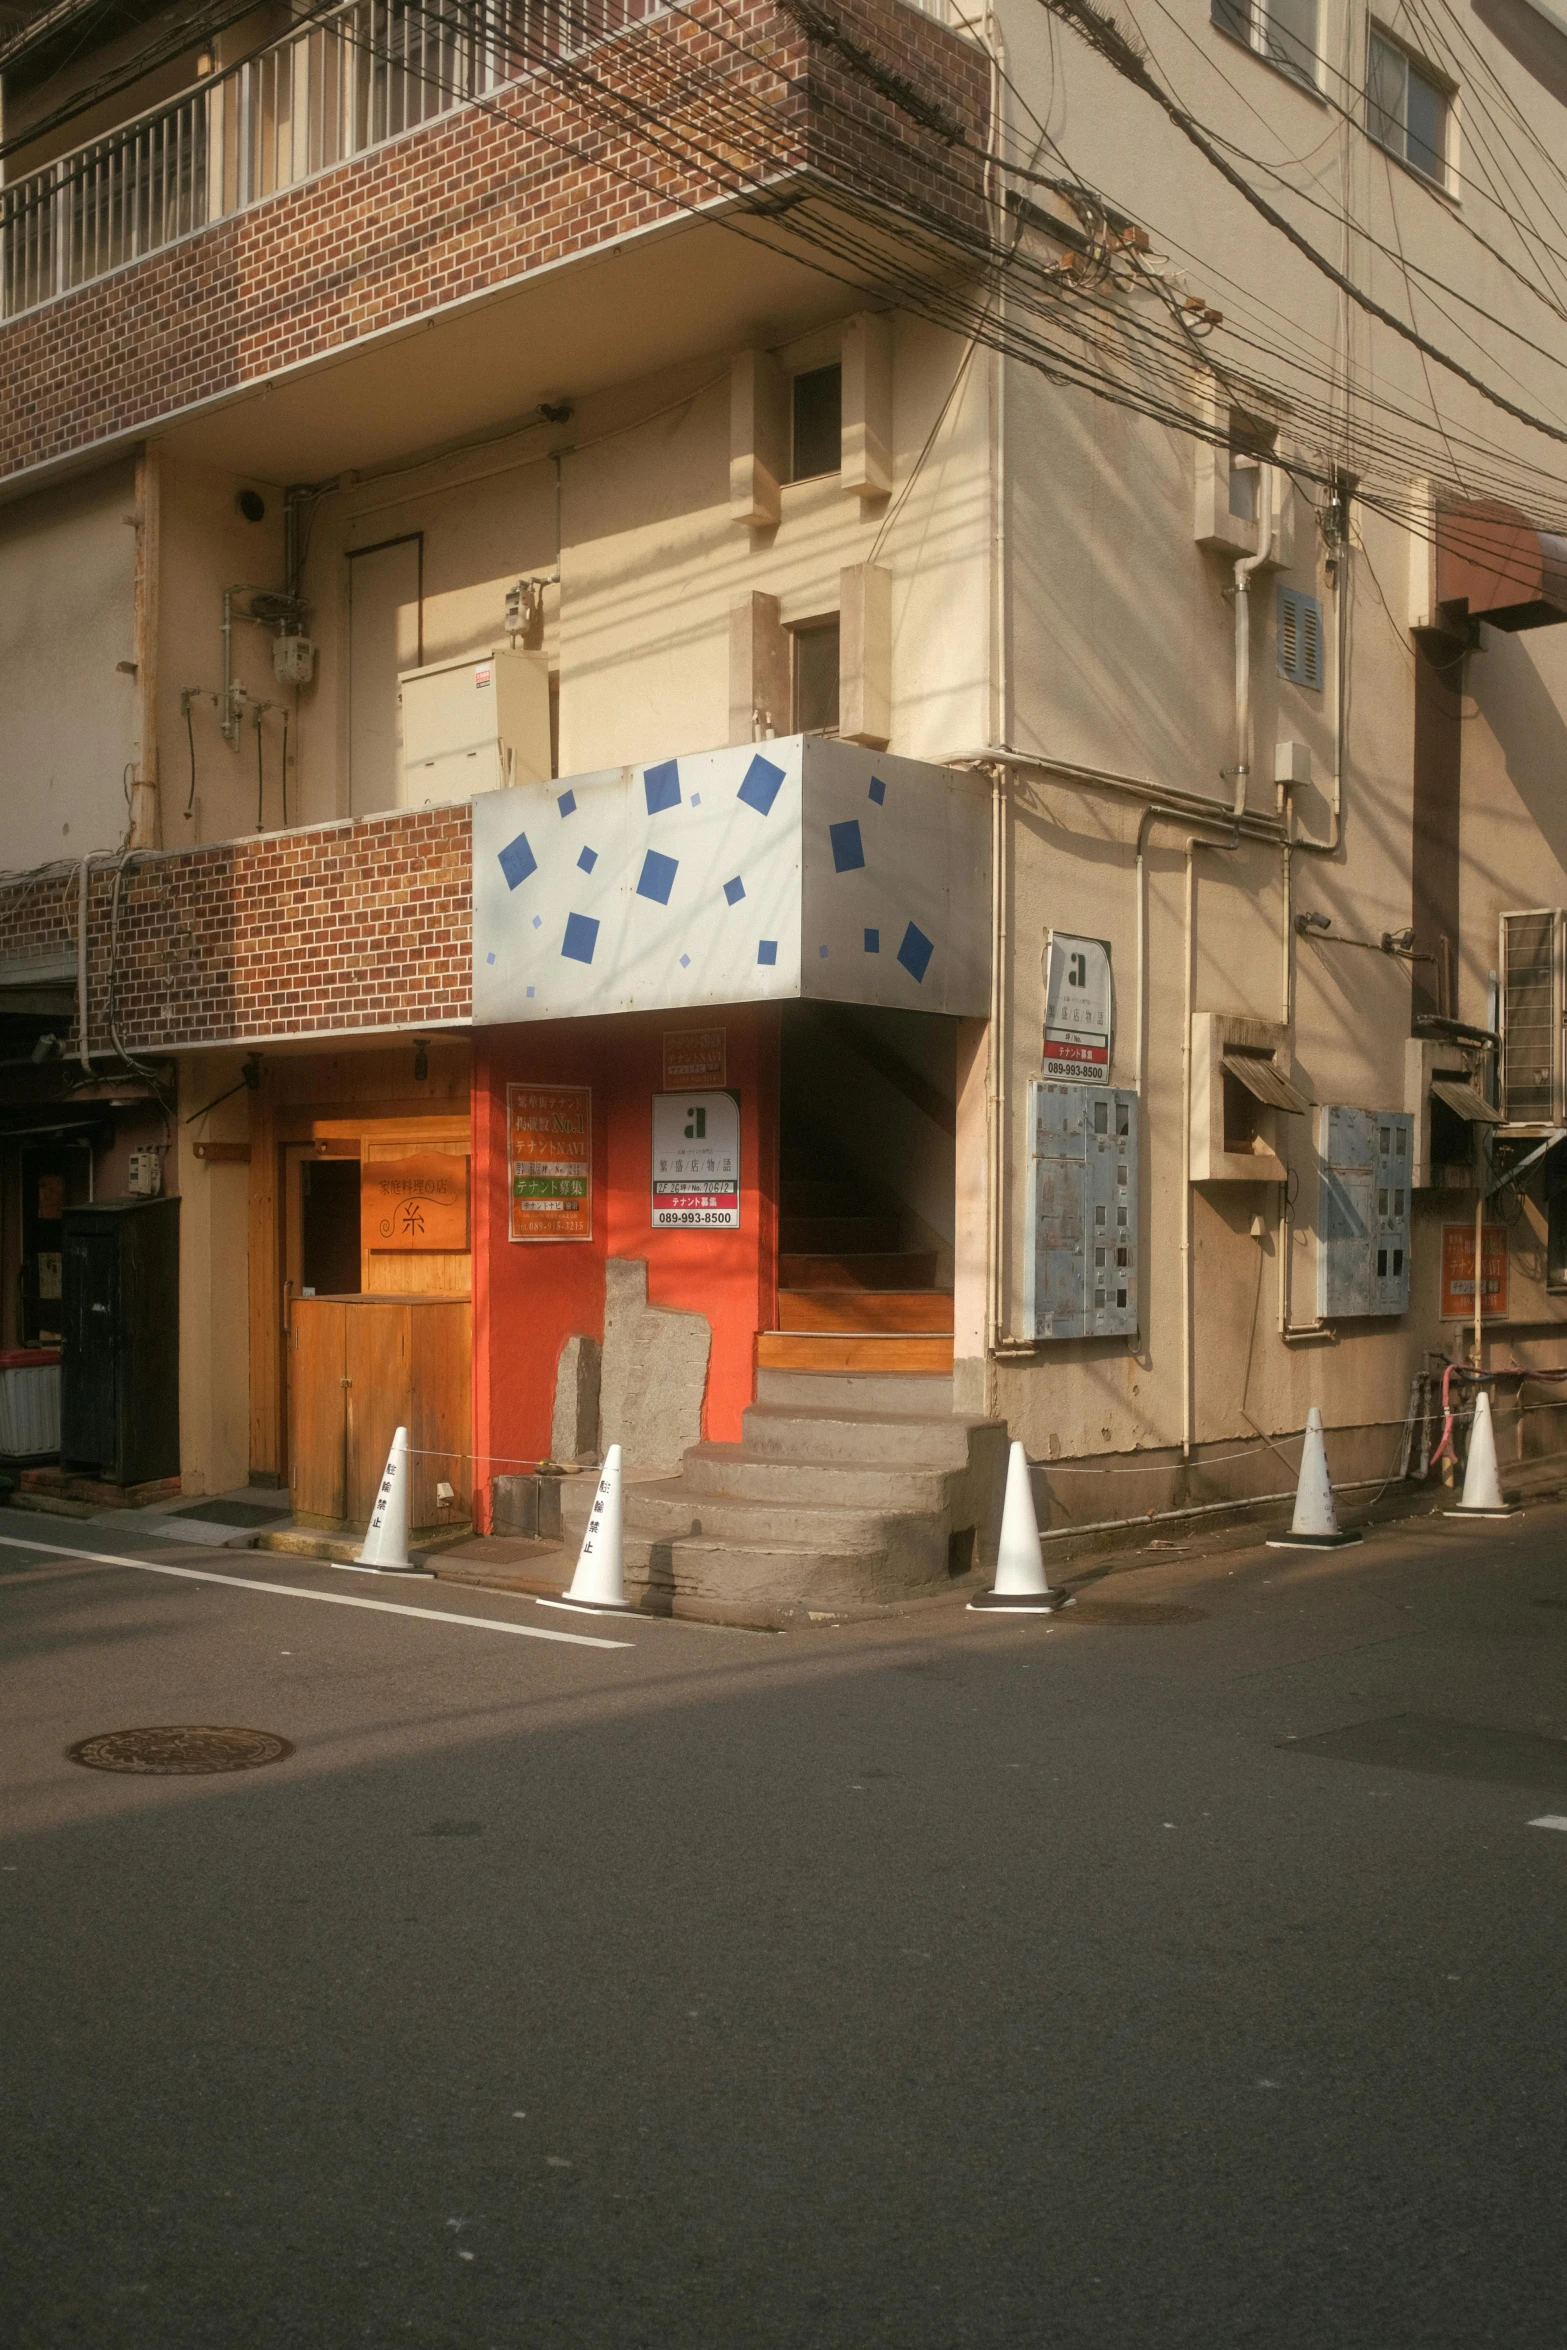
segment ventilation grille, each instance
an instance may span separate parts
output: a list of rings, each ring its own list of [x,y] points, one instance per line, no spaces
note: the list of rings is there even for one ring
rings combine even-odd
[[[1289,682],[1314,690],[1322,690],[1324,679],[1322,608],[1319,599],[1283,586],[1278,591],[1277,624],[1279,673]]]

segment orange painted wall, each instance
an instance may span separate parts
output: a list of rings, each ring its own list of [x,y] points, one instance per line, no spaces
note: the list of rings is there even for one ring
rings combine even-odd
[[[736,1440],[754,1389],[754,1333],[776,1325],[778,1008],[763,1006],[683,1015],[654,1014],[544,1023],[475,1032],[473,1113],[474,1191],[474,1418],[479,1480],[529,1466],[547,1454],[560,1351],[573,1333],[603,1337],[606,1256],[647,1261],[649,1303],[702,1313],[713,1331],[701,1433],[713,1440]],[[664,1032],[701,1026],[727,1029],[727,1084],[741,1095],[742,1216],[738,1232],[653,1231],[650,1221],[652,1096],[661,1091]],[[511,1242],[508,1237],[505,1092],[508,1083],[588,1084],[593,1094],[594,1219],[590,1242]]]

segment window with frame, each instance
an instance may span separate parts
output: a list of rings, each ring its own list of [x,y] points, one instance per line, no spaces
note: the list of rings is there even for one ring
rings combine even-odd
[[[792,647],[793,732],[837,734],[840,721],[840,616],[836,615],[799,625],[790,631]]]
[[[1446,188],[1449,181],[1449,154],[1453,92],[1433,71],[1374,26],[1370,35],[1367,89],[1367,127],[1371,138],[1423,176]]]
[[[1318,82],[1318,0],[1210,0],[1210,18],[1214,26],[1313,89]]]

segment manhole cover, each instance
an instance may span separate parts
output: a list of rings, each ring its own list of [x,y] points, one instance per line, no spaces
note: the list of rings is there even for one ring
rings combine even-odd
[[[1156,1626],[1188,1623],[1206,1619],[1206,1610],[1169,1602],[1078,1599],[1062,1619],[1064,1623],[1112,1626]]]
[[[177,1725],[136,1728],[97,1734],[66,1749],[67,1759],[91,1769],[145,1775],[180,1775],[217,1773],[261,1767],[281,1760],[295,1752],[292,1743],[275,1734],[249,1728]]]

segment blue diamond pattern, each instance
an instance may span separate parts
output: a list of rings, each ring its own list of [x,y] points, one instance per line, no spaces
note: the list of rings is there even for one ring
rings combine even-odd
[[[868,795],[873,803],[880,805],[885,801],[886,785],[880,777],[872,777],[868,789]]]
[[[736,796],[762,816],[769,815],[784,777],[784,771],[758,754],[751,762]]]
[[[597,919],[571,912],[567,918],[562,948],[563,957],[591,964],[595,951],[600,924]]]
[[[745,897],[744,885],[741,878],[737,876],[723,884],[723,893],[728,904],[733,905]]]
[[[584,847],[577,860],[578,867],[585,872],[591,872],[595,867],[597,860],[597,852],[589,847]]]
[[[569,817],[576,810],[576,801],[574,792],[569,789],[558,796],[557,804],[559,813],[563,819]]]
[[[650,849],[645,856],[640,876],[636,886],[636,894],[663,905],[667,905],[678,868],[678,860]]]
[[[525,834],[519,834],[498,853],[498,860],[510,890],[514,890],[537,869],[537,861]]]
[[[879,928],[866,928],[864,932],[864,952],[872,954],[879,953],[880,949]]]
[[[670,761],[648,767],[644,772],[644,787],[647,811],[650,815],[678,805],[681,798],[678,761]]]
[[[777,941],[764,939],[758,943],[757,960],[759,965],[777,965]]]
[[[832,824],[829,830],[835,870],[841,873],[865,867],[865,858],[858,820],[851,819]]]
[[[933,942],[924,935],[914,923],[909,922],[896,959],[911,975],[917,983],[922,983],[933,952]]]

